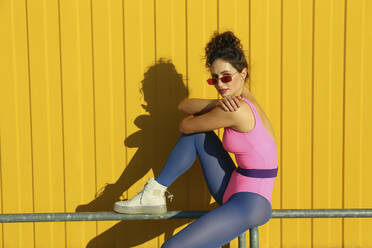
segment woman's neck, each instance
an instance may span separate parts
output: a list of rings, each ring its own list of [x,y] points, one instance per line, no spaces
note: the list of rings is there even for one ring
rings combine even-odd
[[[245,98],[251,98],[252,95],[248,88],[244,86],[242,91],[241,96]]]

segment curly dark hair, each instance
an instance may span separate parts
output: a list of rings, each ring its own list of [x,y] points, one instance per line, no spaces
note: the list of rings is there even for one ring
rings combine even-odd
[[[244,68],[248,69],[248,65],[242,48],[242,45],[239,38],[236,37],[232,31],[226,31],[222,33],[215,31],[212,36],[210,40],[207,44],[205,48],[206,67],[209,68],[216,59],[222,59],[228,62],[240,73]],[[248,71],[245,79],[246,81],[248,78]]]

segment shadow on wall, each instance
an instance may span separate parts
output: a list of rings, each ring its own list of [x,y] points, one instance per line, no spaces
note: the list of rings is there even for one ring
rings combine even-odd
[[[178,129],[179,122],[187,115],[178,111],[177,107],[180,101],[189,95],[181,74],[177,72],[174,65],[169,61],[161,59],[144,73],[141,92],[147,105],[141,105],[150,115],[140,115],[133,121],[140,130],[130,135],[124,142],[125,146],[138,148],[135,154],[118,179],[114,184],[108,184],[100,195],[90,202],[76,207],[76,212],[89,212],[112,211],[113,203],[120,200],[120,196],[136,182],[142,178],[152,169],[155,177],[159,174],[171,151],[181,134]],[[166,241],[173,236],[176,228],[194,221],[193,219],[175,219],[173,220],[134,220],[122,221],[112,227],[91,240],[86,246],[90,248],[104,247],[108,248],[137,246],[155,238],[164,232]],[[219,206],[216,202],[211,205],[208,196],[212,197],[209,192],[203,176],[198,157],[193,166],[173,182],[168,189],[174,195],[173,202],[167,202],[168,211],[179,210],[211,210]],[[224,248],[231,247],[227,243]]]

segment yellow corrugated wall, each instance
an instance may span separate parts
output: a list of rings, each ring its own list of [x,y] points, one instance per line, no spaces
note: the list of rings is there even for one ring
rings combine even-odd
[[[175,107],[184,97],[218,98],[215,89],[206,84],[207,72],[204,66],[203,49],[213,31],[232,30],[240,37],[249,60],[251,89],[271,120],[276,133],[279,156],[279,174],[273,191],[273,209],[371,208],[372,140],[372,1],[368,0],[172,0],[131,1],[127,0],[2,0],[0,4],[0,103],[1,115],[0,152],[1,174],[0,208],[2,213],[110,211],[113,203],[122,194],[132,198],[149,178],[159,173],[179,135],[178,125],[183,116]],[[193,220],[156,221],[37,223],[0,224],[0,247],[157,247]],[[372,247],[372,220],[368,218],[296,219],[272,219],[259,229],[260,247],[358,247],[363,248]],[[175,181],[169,190],[176,196],[169,206],[169,210],[208,210],[217,207],[209,193],[197,160],[194,166]],[[236,238],[229,247],[238,247]],[[222,137],[222,128],[217,133]]]

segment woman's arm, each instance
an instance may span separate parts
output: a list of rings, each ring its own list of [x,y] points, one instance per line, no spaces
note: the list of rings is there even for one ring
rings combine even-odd
[[[187,99],[182,100],[178,106],[178,110],[190,115],[200,115],[208,112],[217,106],[218,100],[219,99],[207,99],[189,98],[191,99],[185,98]]]
[[[184,99],[178,106],[178,110],[179,110],[189,115],[197,116],[200,115],[204,114],[210,111],[216,107],[216,106],[220,106],[224,111],[236,111],[240,106],[240,104],[241,96],[237,96],[233,97],[229,96],[225,96],[221,99],[196,99],[198,98]]]
[[[199,116],[190,115],[185,118],[180,122],[179,127],[179,131],[186,134],[198,132],[214,130],[219,128],[228,127],[233,127],[239,124],[243,123],[247,124],[251,119],[247,118],[246,110],[239,110],[242,108],[239,108],[235,111],[226,111],[218,105],[218,106],[214,108],[208,112]],[[248,104],[244,108],[248,109]]]

